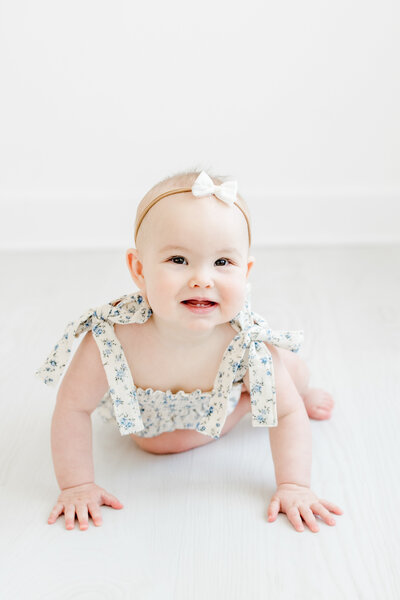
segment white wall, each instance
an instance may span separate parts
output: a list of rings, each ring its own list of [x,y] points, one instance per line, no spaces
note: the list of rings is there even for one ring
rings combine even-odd
[[[136,205],[149,187],[168,174],[196,166],[234,177],[252,209],[255,243],[400,242],[400,65],[400,7],[395,0],[284,1],[280,2],[219,0],[152,2],[86,0],[59,2],[52,0],[3,0],[0,5],[0,247],[7,248],[63,246],[130,246]]]

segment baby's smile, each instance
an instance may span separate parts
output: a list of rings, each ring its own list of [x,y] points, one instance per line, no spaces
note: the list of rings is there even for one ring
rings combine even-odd
[[[187,309],[196,314],[207,314],[215,310],[218,305],[219,304],[206,298],[200,297],[196,297],[186,300],[182,301],[181,304],[186,305]]]

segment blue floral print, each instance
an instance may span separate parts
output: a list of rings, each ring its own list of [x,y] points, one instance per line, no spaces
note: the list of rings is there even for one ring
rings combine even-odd
[[[114,324],[145,323],[153,314],[150,306],[140,292],[126,295],[99,307],[85,311],[76,321],[69,322],[60,340],[35,374],[47,385],[56,385],[67,363],[74,338],[91,329],[99,350],[109,385],[109,390],[101,400],[96,410],[104,421],[116,421],[121,435],[134,433],[142,437],[151,437],[177,429],[193,429],[214,438],[219,438],[227,416],[233,411],[240,398],[244,374],[249,373],[252,419],[252,425],[256,427],[277,427],[276,393],[271,353],[264,342],[298,352],[303,340],[304,331],[272,331],[264,318],[250,310],[250,284],[248,283],[244,308],[229,322],[237,333],[226,349],[211,392],[203,392],[199,389],[189,393],[182,391],[176,392],[137,388],[134,383],[123,349],[114,331]]]

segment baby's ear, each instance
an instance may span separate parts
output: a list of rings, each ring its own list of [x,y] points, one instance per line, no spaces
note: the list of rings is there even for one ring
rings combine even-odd
[[[145,287],[145,282],[143,272],[143,265],[139,258],[138,250],[134,248],[129,248],[126,252],[126,260],[129,271],[134,281],[140,290],[144,291]]]
[[[255,257],[251,256],[248,257],[247,265],[247,269],[246,278],[248,278],[251,270],[253,266],[255,261]]]

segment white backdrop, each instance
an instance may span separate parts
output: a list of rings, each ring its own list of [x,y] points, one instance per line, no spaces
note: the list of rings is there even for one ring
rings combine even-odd
[[[177,171],[196,167],[237,178],[241,192],[250,204],[254,225],[254,243],[319,243],[400,242],[400,9],[397,0],[338,0],[334,2],[284,0],[280,2],[219,0],[154,2],[86,0],[59,2],[52,0],[4,0],[0,2],[0,244],[2,248],[131,246],[135,209],[143,194],[158,180]]]

